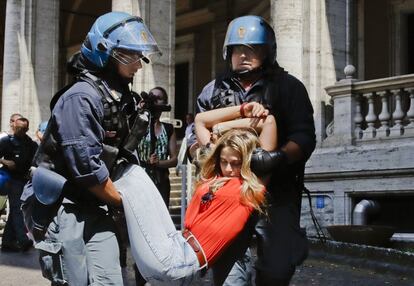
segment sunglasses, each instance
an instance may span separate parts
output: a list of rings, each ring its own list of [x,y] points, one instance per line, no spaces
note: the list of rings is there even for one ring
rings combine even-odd
[[[209,192],[205,193],[201,198],[201,204],[204,205],[208,204],[213,200],[215,196],[213,192],[210,189]]]
[[[113,58],[122,64],[127,65],[136,63],[142,59],[146,58],[141,54],[139,53],[133,53],[127,54],[120,51],[114,50],[113,50],[111,55],[112,55]]]

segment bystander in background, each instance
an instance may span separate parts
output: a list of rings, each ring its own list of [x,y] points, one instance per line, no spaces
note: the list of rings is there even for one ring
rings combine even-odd
[[[19,252],[17,251],[27,251],[32,245],[32,241],[28,238],[24,224],[23,217],[20,207],[20,198],[22,194],[24,186],[28,180],[28,174],[33,157],[37,149],[37,144],[26,134],[29,129],[29,122],[27,118],[19,117],[10,125],[13,130],[13,134],[9,134],[0,138],[0,162],[2,165],[1,170],[6,171],[10,174],[10,178],[6,183],[4,187],[7,193],[10,207],[10,211],[3,234],[1,251]]]
[[[11,115],[9,121],[9,127],[10,127],[8,131],[4,131],[0,132],[0,138],[3,137],[7,136],[8,134],[12,135],[14,132],[14,124],[17,119],[24,117],[19,113],[15,113]]]
[[[40,144],[43,139],[43,135],[46,130],[48,123],[48,121],[44,121],[39,124],[38,128],[35,133],[35,140],[33,140],[39,144]]]
[[[138,145],[137,152],[140,163],[145,169],[147,173],[151,178],[162,196],[167,208],[169,205],[170,192],[169,167],[175,167],[177,163],[177,148],[176,135],[172,124],[161,122],[160,119],[162,112],[162,107],[168,105],[168,96],[166,91],[161,87],[154,87],[149,93],[149,99],[153,104],[153,110],[151,110],[151,120],[146,134],[141,140]]]

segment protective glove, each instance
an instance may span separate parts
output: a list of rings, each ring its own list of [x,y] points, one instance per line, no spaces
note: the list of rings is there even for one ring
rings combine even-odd
[[[252,171],[258,176],[260,177],[268,174],[272,171],[287,165],[287,156],[286,152],[282,151],[283,150],[269,151],[264,150],[261,148],[256,148],[252,154],[250,166]]]

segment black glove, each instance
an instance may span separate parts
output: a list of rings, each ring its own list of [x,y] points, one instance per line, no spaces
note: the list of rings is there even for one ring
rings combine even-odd
[[[269,173],[273,170],[280,168],[287,165],[287,155],[285,151],[279,150],[274,151],[270,152],[262,149],[263,148],[258,148],[253,151],[250,166],[252,171],[258,176],[263,176]]]

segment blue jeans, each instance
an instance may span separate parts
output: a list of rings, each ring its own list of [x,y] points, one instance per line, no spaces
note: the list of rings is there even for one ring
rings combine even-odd
[[[5,227],[2,241],[4,245],[9,244],[15,243],[17,241],[18,245],[24,243],[28,241],[28,238],[26,234],[26,229],[24,224],[22,212],[20,208],[21,204],[20,198],[22,194],[25,183],[21,181],[13,179],[9,179],[6,186],[8,195],[10,210],[7,222]]]
[[[120,179],[114,183],[117,189],[121,194],[127,223],[132,255],[142,276],[153,285],[190,285],[194,278],[200,267],[196,254],[189,244],[182,235],[181,232],[176,230],[166,206],[160,194],[152,181],[140,166],[130,165]]]

